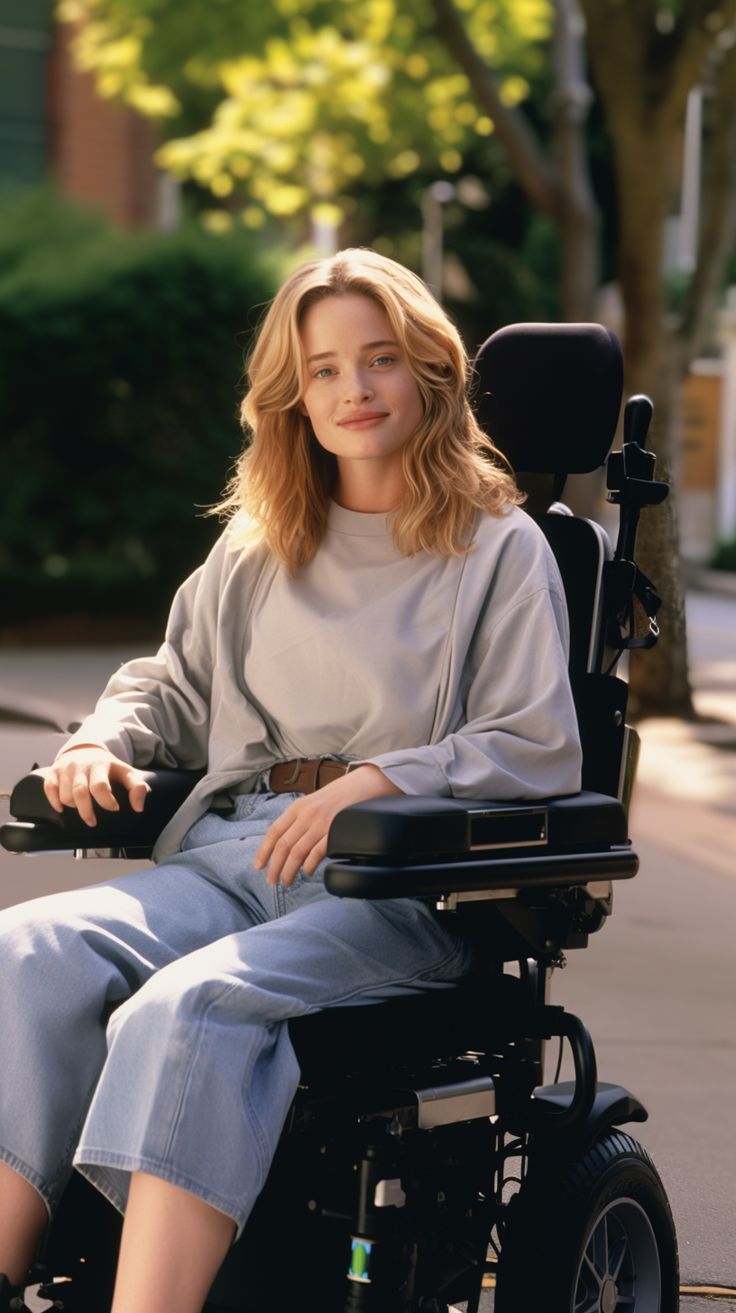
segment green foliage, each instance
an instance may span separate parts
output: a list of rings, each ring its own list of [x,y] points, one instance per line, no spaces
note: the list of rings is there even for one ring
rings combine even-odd
[[[57,15],[80,23],[76,49],[81,64],[95,73],[101,94],[123,98],[143,112],[160,119],[170,138],[159,151],[159,162],[182,180],[193,180],[229,206],[219,223],[223,226],[234,203],[242,204],[245,222],[258,227],[269,213],[283,219],[309,213],[319,221],[336,225],[344,215],[357,182],[370,184],[412,176],[425,165],[449,174],[460,170],[464,153],[493,132],[493,124],[476,102],[468,81],[438,37],[431,0],[278,0],[268,5],[250,5],[237,0],[109,0],[57,0]],[[468,31],[480,56],[496,69],[502,96],[511,105],[523,100],[540,68],[552,18],[549,0],[459,0]]]
[[[0,408],[4,468],[0,494],[0,590],[4,598],[3,621],[47,612],[162,613],[174,585],[202,559],[218,528],[214,520],[203,520],[197,510],[217,500],[241,443],[237,414],[244,351],[261,309],[280,280],[276,262],[259,255],[247,234],[223,239],[184,229],[174,235],[133,237],[110,231],[100,220],[36,195],[5,205],[0,226]]]
[[[731,572],[736,572],[736,538],[726,540],[722,540],[717,543],[710,564],[713,569]]]

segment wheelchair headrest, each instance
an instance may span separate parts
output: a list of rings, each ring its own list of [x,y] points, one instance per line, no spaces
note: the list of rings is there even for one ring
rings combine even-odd
[[[621,347],[615,335],[600,324],[545,324],[527,323],[507,326],[494,333],[481,347],[475,360],[474,402],[478,421],[518,473],[566,475],[592,472],[604,462],[613,441],[619,416],[623,386],[623,365]]]

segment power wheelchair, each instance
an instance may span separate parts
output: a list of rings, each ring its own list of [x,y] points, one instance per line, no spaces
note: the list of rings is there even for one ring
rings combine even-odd
[[[617,427],[622,393],[622,355],[615,337],[599,325],[514,325],[489,337],[475,361],[477,414],[513,466],[560,565],[572,625],[570,671],[584,750],[583,791],[575,796],[516,804],[437,798],[394,797],[349,808],[337,817],[330,832],[326,886],[335,896],[369,898],[414,895],[433,898],[439,916],[454,916],[477,947],[478,970],[459,987],[369,1007],[340,1008],[288,1023],[303,1075],[266,1185],[242,1239],[232,1248],[210,1292],[206,1313],[284,1313],[297,1307],[333,1313],[445,1313],[458,1303],[477,1313],[483,1285],[495,1285],[495,1313],[675,1313],[678,1307],[677,1242],[666,1194],[646,1151],[621,1127],[647,1118],[643,1105],[621,1086],[598,1082],[593,1044],[582,1021],[548,1002],[551,975],[570,950],[584,948],[612,911],[612,881],[634,877],[639,866],[626,827],[639,738],[626,723],[627,684],[613,673],[623,650],[656,642],[657,591],[634,564],[634,547],[639,510],[667,496],[644,444],[652,408],[647,397],[632,398],[625,410],[623,447],[607,459],[608,499],[620,508],[615,552],[600,525],[574,517],[560,501],[566,474],[592,472],[605,462]],[[76,848],[80,855],[148,856],[157,833],[198,776],[188,772],[150,772],[151,792],[144,815],[132,814],[121,791],[121,813],[98,812],[94,852],[73,808],[59,817],[46,802],[38,772],[18,782],[0,841],[14,853]],[[101,1313],[109,1306],[119,1221],[111,1207],[74,1173],[39,1259],[40,1294],[66,1313]],[[574,1080],[544,1084],[544,1047],[553,1037],[571,1046]]]

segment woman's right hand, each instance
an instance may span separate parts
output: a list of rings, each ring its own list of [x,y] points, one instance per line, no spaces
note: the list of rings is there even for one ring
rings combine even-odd
[[[135,812],[142,812],[150,788],[139,770],[117,757],[102,746],[89,745],[71,748],[59,756],[52,766],[43,769],[44,792],[53,809],[61,813],[63,806],[75,807],[83,821],[92,828],[96,823],[93,800],[105,810],[120,811],[110,784],[117,781],[127,789],[130,805]]]

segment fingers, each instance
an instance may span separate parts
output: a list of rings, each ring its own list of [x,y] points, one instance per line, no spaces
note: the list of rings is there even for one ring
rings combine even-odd
[[[50,769],[49,772],[44,774],[43,785],[43,790],[47,799],[55,811],[61,812],[63,809],[59,794],[59,786],[58,777],[55,771],[52,774]]]
[[[112,781],[117,780],[127,789],[131,807],[138,812],[142,812],[149,787],[138,771],[107,753],[87,750],[62,755],[44,774],[44,792],[54,810],[61,812],[64,806],[76,808],[83,822],[93,828],[96,824],[94,803],[104,810],[118,812],[120,808],[112,789]]]
[[[44,779],[44,793],[54,809],[61,813],[64,807],[75,807],[84,823],[92,827],[96,822],[90,789],[90,767],[71,761],[59,766],[52,767]],[[103,790],[103,781],[98,772],[94,787],[99,795]]]
[[[129,802],[133,810],[139,813],[143,811],[146,799],[151,790],[149,785],[141,779],[137,771],[132,769],[122,776],[122,781],[127,789]]]
[[[280,882],[286,885],[292,884],[299,870],[302,859],[307,859],[313,844],[306,839],[298,815],[283,823],[293,809],[289,808],[287,813],[270,827],[262,843],[255,860],[256,870],[268,867],[267,880],[269,884],[274,885]]]
[[[320,863],[324,860],[327,855],[327,835],[325,834],[312,848],[309,854],[301,864],[301,868],[306,876],[311,877],[315,872]]]
[[[272,885],[279,883],[286,886],[293,884],[300,869],[308,876],[313,875],[319,864],[327,854],[327,834],[331,817],[316,806],[312,797],[295,801],[269,828],[253,861],[257,870],[268,866],[267,881]]]
[[[70,766],[61,775],[59,786],[59,795],[61,803],[65,806],[76,808],[82,820],[91,827],[97,824],[90,789],[89,773],[86,769]],[[98,781],[96,787],[99,793],[102,784]]]
[[[257,852],[254,863],[257,869],[268,867],[268,883],[291,885],[301,868],[307,876],[312,876],[327,853],[327,838],[331,823],[337,813],[345,807],[361,800],[391,792],[400,792],[377,767],[366,765],[328,784],[314,793],[297,798],[269,828]]]
[[[327,838],[317,829],[312,829],[292,840],[289,832],[275,844],[269,865],[267,879],[269,884],[274,885],[280,882],[284,886],[292,886],[301,869],[306,876],[313,875],[319,863],[326,854]]]
[[[289,825],[284,823],[291,809],[290,807],[287,812],[269,827],[256,853],[254,860],[255,869],[259,870],[264,868],[269,862],[276,843],[282,833]]]

